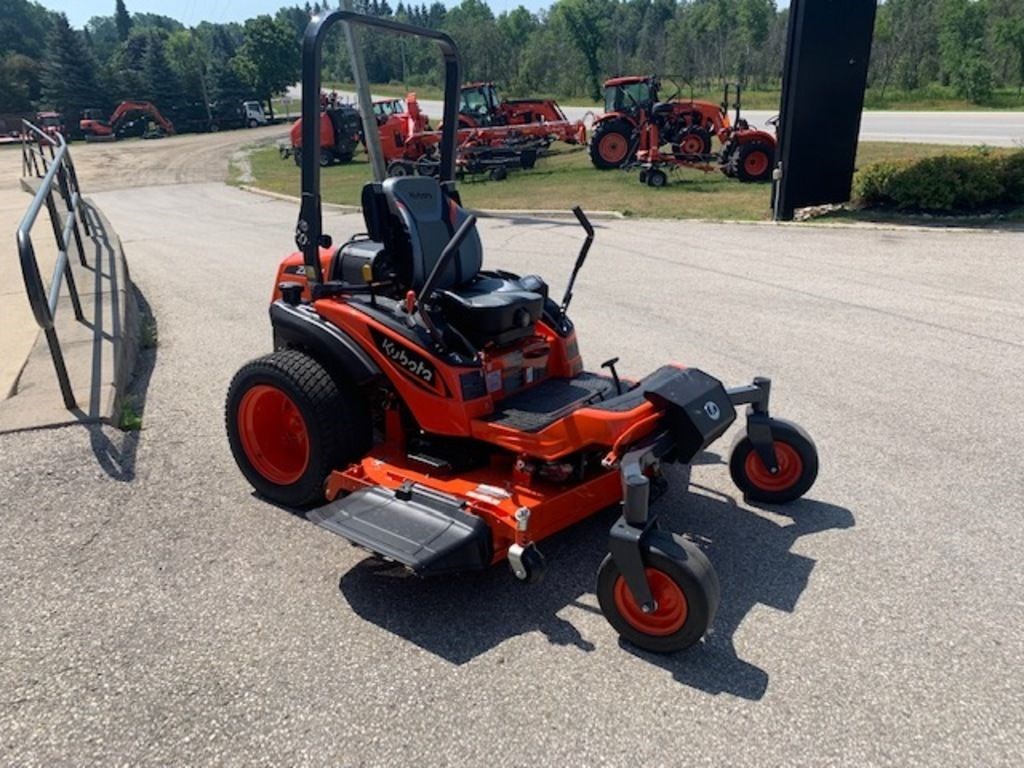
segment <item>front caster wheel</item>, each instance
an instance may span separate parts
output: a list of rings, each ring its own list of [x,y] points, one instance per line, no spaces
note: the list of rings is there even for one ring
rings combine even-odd
[[[655,601],[655,610],[645,613],[635,599],[612,556],[606,556],[598,571],[597,597],[603,614],[619,635],[641,649],[658,653],[668,653],[682,650],[696,644],[710,627],[720,599],[720,589],[717,577],[710,562],[700,549],[690,542],[663,532],[654,532],[650,537],[643,555],[646,575]]]
[[[818,469],[818,454],[814,442],[804,430],[794,423],[772,418],[770,424],[778,469],[774,475],[767,469],[744,430],[737,437],[730,452],[729,471],[735,484],[747,500],[768,503],[785,503],[798,499],[808,492],[816,480]]]

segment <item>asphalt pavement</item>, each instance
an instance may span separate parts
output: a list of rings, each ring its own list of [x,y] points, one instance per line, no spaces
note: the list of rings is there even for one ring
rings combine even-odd
[[[617,354],[623,374],[640,375],[671,359],[698,366],[732,383],[772,375],[774,413],[807,427],[821,450],[821,477],[807,499],[790,507],[754,508],[737,498],[723,463],[728,436],[694,470],[690,493],[677,487],[659,503],[672,530],[689,533],[706,551],[722,579],[723,602],[708,641],[686,653],[660,658],[624,646],[598,612],[593,590],[612,511],[544,545],[551,569],[541,586],[521,587],[502,566],[481,575],[420,583],[380,567],[338,538],[254,496],[231,460],[223,427],[223,395],[236,368],[271,348],[267,305],[277,261],[291,249],[297,206],[212,183],[105,191],[93,196],[121,234],[134,279],[156,321],[160,345],[145,356],[134,388],[145,413],[142,433],[74,428],[0,436],[0,763],[8,765],[606,765],[627,766],[1020,765],[1024,760],[1024,594],[1020,434],[1024,431],[1024,283],[1020,232],[746,225],[624,220],[598,223],[597,242],[577,283],[572,311],[589,366]],[[487,265],[546,275],[559,295],[582,237],[570,221],[486,219],[480,223]],[[363,228],[358,217],[327,211],[327,230],[340,239]]]

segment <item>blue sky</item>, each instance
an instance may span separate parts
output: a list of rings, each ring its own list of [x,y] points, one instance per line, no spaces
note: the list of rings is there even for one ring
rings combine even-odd
[[[157,13],[176,18],[188,27],[204,20],[214,22],[239,21],[264,13],[273,13],[283,5],[292,4],[286,0],[125,0],[129,12],[146,12]],[[80,27],[92,16],[113,14],[115,0],[39,0],[43,6],[53,10],[65,12],[73,26]],[[523,5],[534,11],[550,5],[551,0],[487,0],[496,14]],[[445,4],[449,6],[457,5],[459,0],[446,0]],[[788,5],[788,0],[777,0],[777,5],[781,7]],[[396,6],[398,0],[390,0]]]

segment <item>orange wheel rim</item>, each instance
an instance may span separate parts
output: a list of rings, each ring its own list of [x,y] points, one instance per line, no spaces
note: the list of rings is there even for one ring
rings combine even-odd
[[[703,150],[703,142],[699,137],[693,136],[685,138],[681,148],[683,153],[690,155],[701,154]]]
[[[291,398],[280,389],[267,385],[257,385],[248,390],[243,397],[238,408],[238,423],[240,439],[243,450],[252,466],[267,480],[278,485],[288,485],[298,481],[308,468],[310,448],[308,431],[301,413]]]
[[[746,457],[744,468],[747,478],[760,490],[768,492],[778,492],[786,490],[793,486],[799,479],[803,473],[803,462],[798,452],[788,443],[775,441],[774,446],[778,470],[776,474],[771,474],[764,464],[757,452],[752,450]]]
[[[625,158],[627,151],[627,145],[625,140],[618,132],[605,135],[600,141],[599,146],[599,153],[604,160],[610,163],[616,163],[621,161]]]
[[[760,176],[767,170],[769,163],[768,157],[764,152],[756,151],[749,154],[746,158],[744,163],[746,172],[752,176]]]
[[[644,613],[629,589],[621,574],[614,585],[613,594],[616,608],[620,615],[636,630],[650,636],[667,636],[673,634],[683,627],[688,615],[688,603],[684,593],[671,577],[662,571],[652,568],[646,568],[645,572],[657,608],[649,613]]]

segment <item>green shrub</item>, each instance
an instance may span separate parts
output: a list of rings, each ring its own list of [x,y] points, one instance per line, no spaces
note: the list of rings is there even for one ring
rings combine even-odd
[[[874,164],[860,171],[855,178],[854,189],[855,199],[862,204],[872,206],[893,206],[902,210],[920,210],[942,212],[956,212],[969,211],[1009,204],[1024,203],[1024,151],[1009,155],[997,155],[984,151],[943,155],[903,163],[885,162]]]
[[[854,180],[854,198],[865,205],[883,205],[895,203],[889,192],[893,178],[906,168],[907,162],[882,161],[873,164],[858,172]]]
[[[1004,188],[1004,196],[1009,203],[1024,204],[1024,151],[1018,151],[1001,159],[999,166],[1000,180]]]

